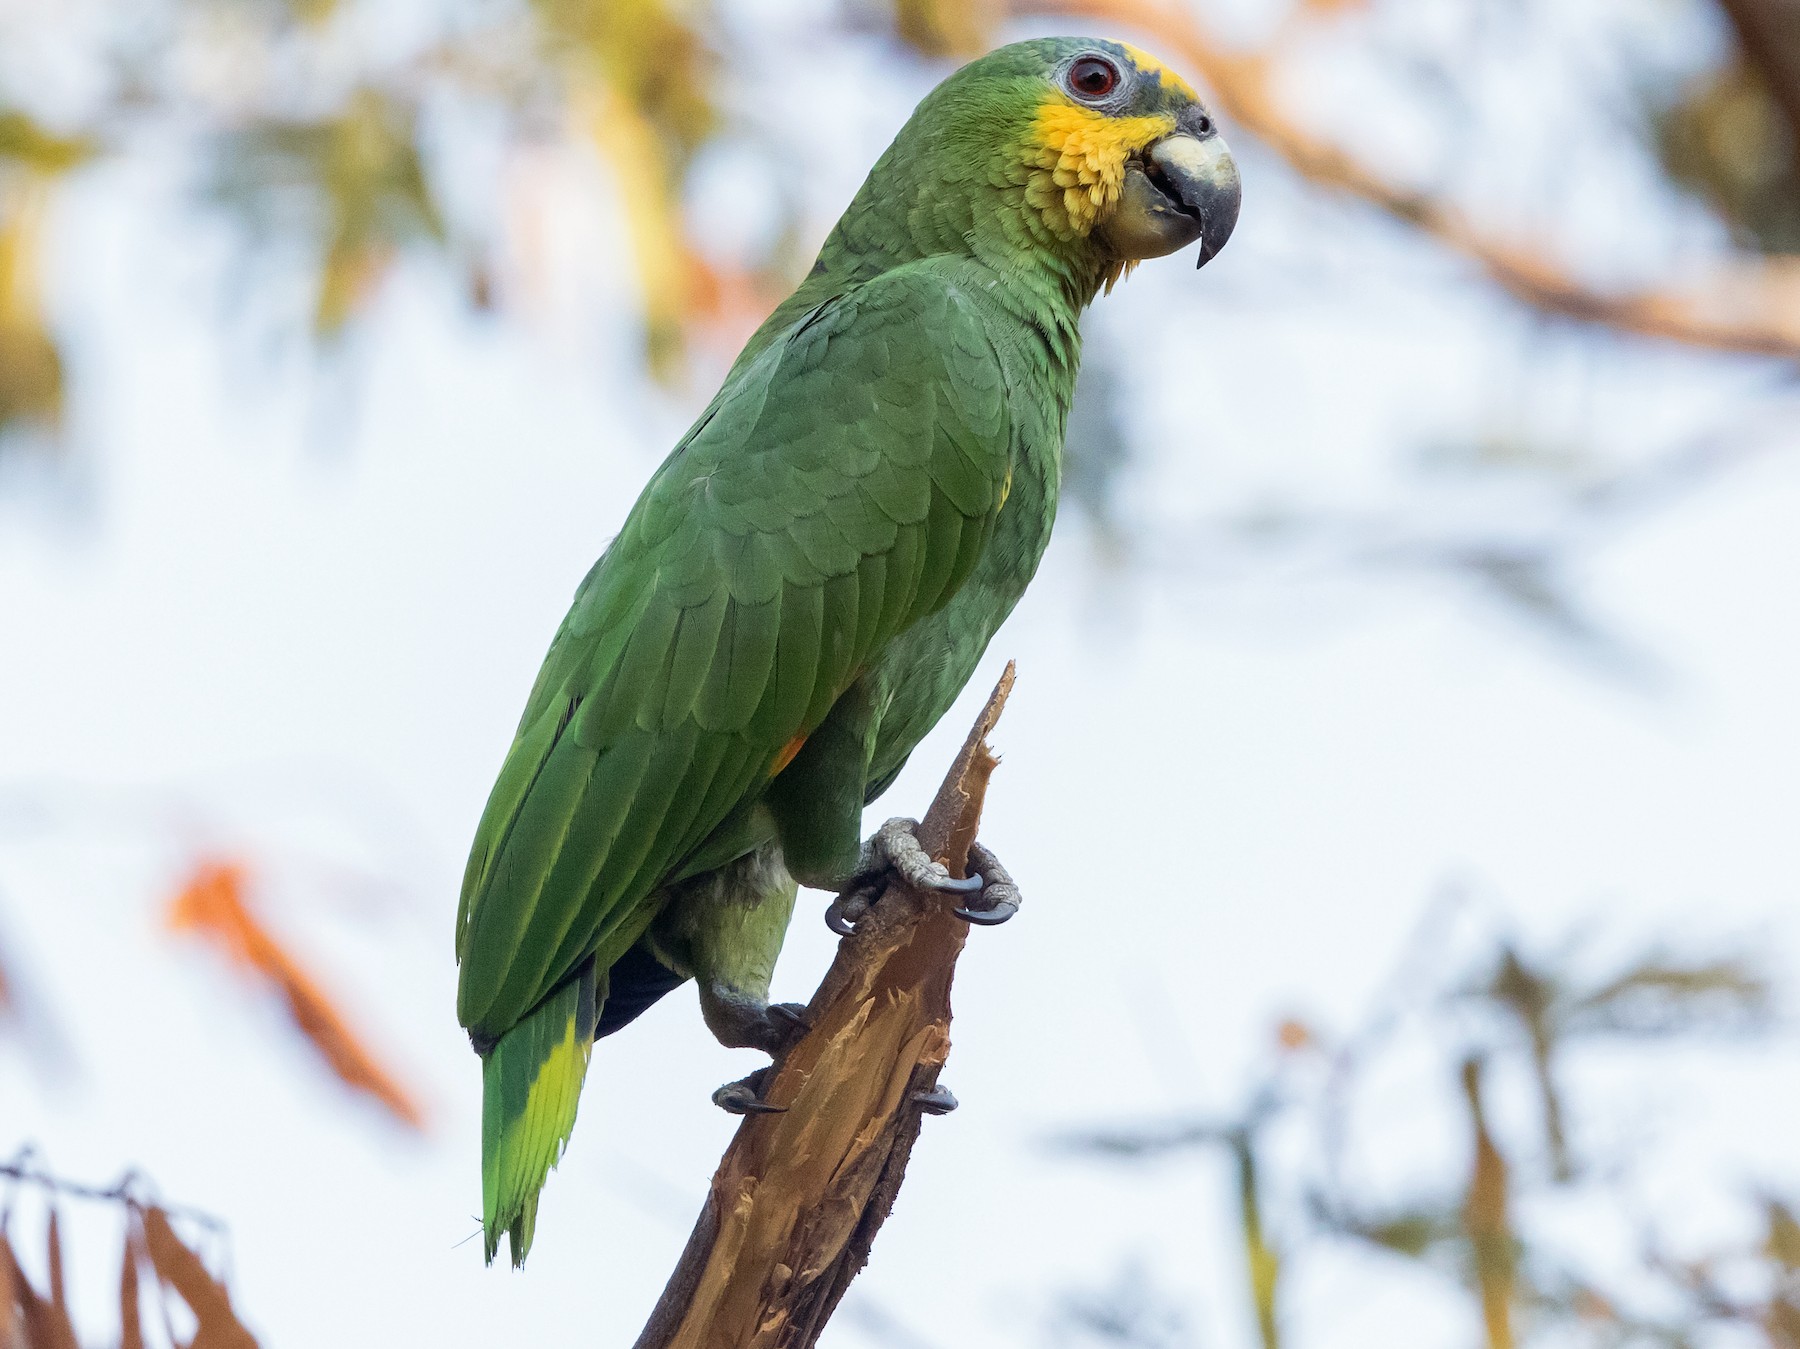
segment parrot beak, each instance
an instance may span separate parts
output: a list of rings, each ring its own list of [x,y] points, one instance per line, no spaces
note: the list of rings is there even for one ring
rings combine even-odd
[[[1220,136],[1215,133],[1199,136],[1178,132],[1150,145],[1142,156],[1129,161],[1118,205],[1101,228],[1103,238],[1122,258],[1134,261],[1167,255],[1198,239],[1201,245],[1198,266],[1203,266],[1221,251],[1236,225],[1240,201],[1240,181],[1235,162]]]

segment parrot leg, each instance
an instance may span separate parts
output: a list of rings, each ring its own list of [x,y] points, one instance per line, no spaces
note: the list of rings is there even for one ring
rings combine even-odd
[[[709,1028],[722,1045],[729,1048],[755,1048],[777,1057],[810,1029],[804,1004],[770,1003],[754,994],[746,994],[723,982],[712,981],[700,983],[700,997],[703,1016]]]
[[[771,842],[720,868],[679,884],[652,933],[657,956],[666,966],[696,979],[703,1018],[715,1037],[728,1048],[756,1048],[777,1057],[809,1029],[803,1005],[769,1003],[769,986],[795,900],[796,885],[783,863],[779,845]]]
[[[970,868],[980,867],[965,879],[952,878],[945,867],[925,854],[916,837],[917,821],[895,817],[882,826],[866,843],[859,867],[827,910],[826,925],[844,937],[852,933],[893,876],[918,889],[972,897],[967,905],[953,910],[958,916],[978,925],[996,925],[1012,917],[1021,905],[1017,886],[991,850],[978,843],[970,846]]]

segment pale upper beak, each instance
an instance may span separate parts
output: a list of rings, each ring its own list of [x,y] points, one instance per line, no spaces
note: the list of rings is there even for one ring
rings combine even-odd
[[[1199,135],[1180,130],[1153,144],[1128,164],[1120,200],[1100,229],[1101,238],[1122,257],[1131,261],[1164,256],[1196,240],[1200,241],[1199,267],[1214,258],[1229,238],[1237,220],[1241,195],[1238,168],[1220,136],[1213,129]]]

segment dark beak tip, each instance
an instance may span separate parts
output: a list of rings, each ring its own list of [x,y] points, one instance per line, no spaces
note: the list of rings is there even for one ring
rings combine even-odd
[[[1204,266],[1221,252],[1233,234],[1237,223],[1241,198],[1235,188],[1222,202],[1215,204],[1222,208],[1215,213],[1203,212],[1203,225],[1197,269]]]

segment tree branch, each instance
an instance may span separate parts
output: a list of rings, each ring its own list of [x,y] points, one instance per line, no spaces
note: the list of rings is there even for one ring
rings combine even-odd
[[[1273,62],[1264,54],[1231,54],[1188,13],[1150,0],[1010,0],[1013,13],[1078,15],[1142,30],[1203,78],[1223,111],[1280,155],[1295,171],[1317,185],[1357,197],[1475,262],[1494,283],[1522,302],[1546,312],[1630,334],[1728,353],[1774,356],[1800,361],[1800,276],[1792,266],[1742,261],[1720,268],[1706,285],[1615,294],[1598,292],[1549,259],[1545,248],[1494,238],[1452,204],[1390,182],[1345,151],[1306,130],[1285,112],[1275,90]]]
[[[866,1258],[899,1190],[922,1117],[914,1094],[932,1089],[949,1051],[950,983],[967,931],[943,895],[924,895],[896,882],[844,942],[806,1013],[812,1029],[767,1077],[762,1097],[786,1113],[747,1116],[721,1162],[688,1246],[637,1343],[637,1349],[810,1349]],[[917,832],[926,852],[961,877],[977,828],[989,778],[998,761],[986,743],[1015,679],[1009,662]]]

